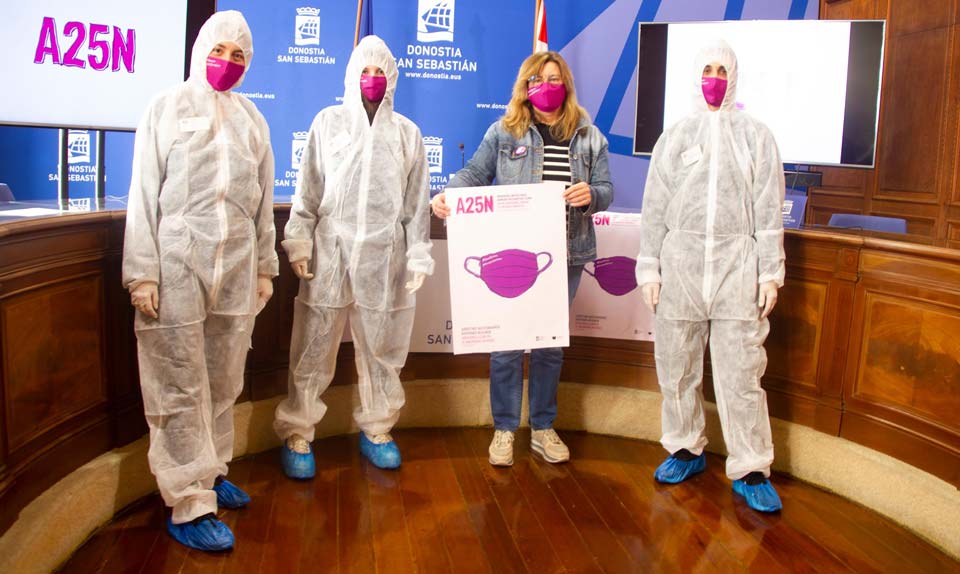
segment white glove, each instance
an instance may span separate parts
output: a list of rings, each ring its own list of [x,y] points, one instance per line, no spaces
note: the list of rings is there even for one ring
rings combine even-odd
[[[154,319],[158,319],[159,296],[157,283],[150,281],[146,281],[136,286],[130,293],[131,299],[131,304],[140,312]]]
[[[758,305],[762,310],[760,318],[764,319],[768,317],[776,305],[778,298],[778,287],[775,281],[770,281],[759,284]]]
[[[257,282],[257,294],[258,298],[257,307],[257,315],[263,309],[273,294],[272,278],[266,275],[259,275]]]
[[[308,271],[308,259],[302,259],[302,260],[291,262],[291,266],[295,274],[298,278],[307,280],[311,279],[315,276]]]
[[[426,274],[419,272],[415,272],[411,280],[406,283],[405,287],[411,295],[418,291],[422,286],[425,280]]]
[[[642,289],[642,294],[644,302],[653,313],[656,313],[656,308],[659,304],[661,284],[659,283],[652,282],[643,284]]]

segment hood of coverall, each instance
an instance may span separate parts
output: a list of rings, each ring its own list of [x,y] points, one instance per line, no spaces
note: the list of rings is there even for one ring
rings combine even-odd
[[[347,64],[344,83],[344,105],[353,110],[363,111],[360,87],[360,78],[365,66],[376,66],[384,71],[387,81],[386,92],[378,110],[377,115],[393,110],[394,96],[399,75],[395,60],[390,50],[381,38],[371,35],[363,38],[354,49]]]
[[[695,59],[693,90],[694,111],[708,111],[708,107],[702,91],[702,76],[704,67],[713,62],[717,62],[724,66],[727,72],[727,87],[724,99],[720,106],[720,111],[731,111],[735,109],[738,77],[738,67],[736,54],[730,46],[724,40],[716,40],[707,44],[700,50]]]
[[[230,89],[235,89],[241,85],[250,66],[254,51],[251,31],[242,13],[232,10],[214,13],[202,26],[192,49],[190,73],[189,80],[203,86],[213,91],[206,78],[206,59],[212,49],[220,42],[231,42],[237,44],[243,51],[245,59],[245,72]]]

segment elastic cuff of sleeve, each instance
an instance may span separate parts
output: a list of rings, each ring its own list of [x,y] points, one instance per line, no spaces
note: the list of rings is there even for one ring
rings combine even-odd
[[[758,278],[758,285],[768,282],[774,282],[779,286],[777,287],[782,287],[784,283],[784,279],[777,275],[763,275]]]
[[[648,270],[645,270],[636,272],[637,285],[643,285],[649,283],[661,283],[661,276],[658,271]]]
[[[158,286],[158,281],[153,279],[140,279],[142,280],[137,280],[130,283],[127,288],[129,292],[131,292],[141,285],[151,283]]]
[[[426,261],[409,259],[407,265],[407,270],[413,273],[422,273],[425,275],[430,276],[433,274],[435,266],[435,262],[432,258]]]
[[[303,260],[308,260],[311,258],[313,245],[311,240],[290,239],[281,241],[282,247],[287,254],[288,260],[292,262]]]
[[[273,277],[279,276],[279,260],[274,253],[274,256],[269,259],[263,260],[258,263],[258,275]]]

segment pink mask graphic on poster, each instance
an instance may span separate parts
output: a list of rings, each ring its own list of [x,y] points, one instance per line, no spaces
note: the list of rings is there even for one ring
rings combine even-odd
[[[727,80],[716,77],[710,78],[702,78],[702,92],[707,103],[711,106],[720,107],[724,99],[727,88]]]
[[[499,252],[486,255],[482,257],[468,257],[464,262],[464,267],[468,273],[483,280],[489,289],[494,293],[505,298],[514,298],[520,296],[533,286],[538,276],[551,266],[553,261],[551,253],[545,252],[535,253],[518,249],[508,249]],[[479,262],[479,273],[471,268],[471,262]],[[540,262],[542,256],[547,259],[541,267]]]
[[[243,74],[245,70],[245,66],[210,56],[206,58],[206,70],[207,80],[214,89],[221,92],[226,91],[233,87]]]
[[[372,102],[378,102],[382,100],[385,94],[387,86],[387,79],[383,76],[373,76],[366,74],[362,74],[360,81],[361,91],[366,99]]]
[[[558,109],[563,103],[566,96],[566,89],[564,84],[553,84],[546,82],[542,84],[528,88],[528,99],[534,107],[543,112],[549,113]]]
[[[622,296],[634,290],[637,286],[635,273],[636,263],[634,259],[623,256],[615,256],[596,260],[593,264],[593,271],[585,267],[586,273],[594,277],[602,289],[613,296]]]

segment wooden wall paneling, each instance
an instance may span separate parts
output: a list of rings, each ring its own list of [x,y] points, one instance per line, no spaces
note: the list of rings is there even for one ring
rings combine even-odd
[[[137,343],[133,328],[135,310],[130,303],[129,292],[122,286],[122,259],[125,217],[118,217],[112,223],[110,229],[110,242],[105,263],[105,298],[107,305],[105,316],[106,331],[104,337],[107,356],[107,370],[113,438],[116,446],[125,445],[143,436],[148,430],[143,413],[137,358]]]
[[[908,237],[900,236],[901,240],[927,244],[932,244],[935,240],[939,223],[943,216],[943,211],[940,203],[916,202],[887,196],[880,198],[875,196],[870,203],[870,208],[868,212],[872,215],[901,218],[906,220]]]
[[[651,391],[660,392],[655,367],[653,343],[646,341],[634,341],[578,337],[571,337],[571,347],[565,349],[561,380],[590,384],[599,384],[611,386],[621,386]]]
[[[942,257],[928,258],[916,251],[893,252],[867,248],[861,255],[861,281],[857,288],[844,389],[845,412],[841,430],[841,436],[887,453],[922,468],[956,484],[960,484],[960,362],[960,256],[943,250]]]
[[[29,231],[0,240],[0,375],[3,386],[3,428],[5,463],[0,469],[0,533],[7,528],[24,505],[72,470],[112,447],[104,336],[108,326],[105,321],[104,258],[109,246],[108,213],[35,223],[13,224]],[[76,222],[72,225],[62,223],[67,220]]]
[[[948,34],[943,28],[904,35],[887,34],[890,40],[884,83],[885,94],[882,115],[883,133],[879,145],[878,189],[876,197],[934,204],[938,203],[937,180],[942,142],[941,133],[945,104],[944,100],[946,56]]]
[[[960,205],[952,205],[947,209],[945,239],[945,246],[954,249],[960,249]]]
[[[812,188],[809,192],[809,197],[806,209],[805,225],[826,226],[834,213],[846,213],[857,214],[867,212],[867,198],[868,189],[866,186],[854,193],[823,188]],[[821,168],[824,174],[839,171],[849,171],[839,168]]]
[[[944,188],[941,195],[945,216],[942,222],[942,228],[937,237],[944,237],[944,245],[951,248],[960,248],[960,168],[960,97],[960,73],[956,69],[960,61],[960,24],[956,24],[956,19],[960,17],[960,2],[957,2],[955,23],[950,28],[951,62],[949,69],[950,80],[949,85],[950,90],[947,97],[949,122],[945,127],[947,141],[944,164],[950,167],[951,172],[944,177]]]
[[[9,449],[9,440],[5,413],[7,408],[6,390],[7,384],[6,372],[9,366],[2,351],[7,343],[8,336],[1,327],[0,330],[0,481],[7,473],[7,461]],[[5,285],[0,281],[0,296],[4,291]]]
[[[840,241],[836,239],[801,238],[791,232],[786,236],[787,277],[776,308],[771,316],[771,332],[766,344],[768,364],[764,380],[770,411],[773,416],[812,427],[833,435],[839,434],[842,403],[843,360],[848,338],[854,287],[857,279],[859,239],[854,237]]]
[[[102,274],[94,273],[68,278],[58,283],[0,300],[0,326],[5,334],[4,358],[7,400],[6,425],[10,451],[14,452],[39,434],[46,432],[52,426],[94,405],[107,403],[102,341],[103,325]]]
[[[820,19],[840,20],[847,19],[867,19],[880,17],[878,13],[878,4],[886,4],[886,0],[879,2],[876,0],[821,0],[820,5]]]
[[[955,20],[956,0],[924,0],[920,3],[913,0],[890,0],[889,7],[889,20],[895,34],[899,36],[924,32],[947,27]]]
[[[110,218],[106,216],[100,218],[89,225],[57,227],[53,225],[39,226],[36,232],[13,237],[0,242],[0,274],[6,275],[27,273],[54,265],[85,260],[98,260],[109,244],[109,234],[103,222]]]

